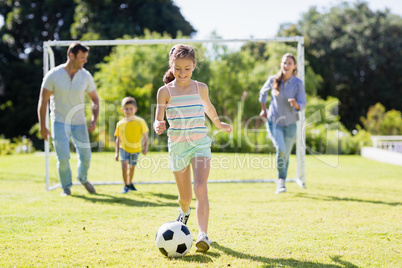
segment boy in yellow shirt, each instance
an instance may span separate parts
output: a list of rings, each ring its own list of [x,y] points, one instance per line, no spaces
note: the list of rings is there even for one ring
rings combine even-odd
[[[137,163],[140,151],[146,156],[148,149],[148,134],[149,130],[145,120],[135,115],[138,108],[135,99],[131,97],[125,97],[122,101],[122,112],[124,113],[125,117],[117,123],[115,134],[116,137],[115,158],[117,162],[119,159],[119,150],[120,152],[120,159],[122,166],[122,170],[123,180],[125,185],[121,193],[127,193],[132,190],[136,191],[137,190],[132,182],[134,174],[135,166]]]

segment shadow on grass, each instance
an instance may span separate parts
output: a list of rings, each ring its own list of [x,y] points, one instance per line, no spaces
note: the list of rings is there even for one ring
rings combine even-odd
[[[368,200],[352,198],[332,196],[319,195],[317,194],[314,195],[306,193],[298,193],[294,195],[296,197],[307,198],[315,200],[328,201],[339,201],[358,202],[384,205],[395,206],[401,205],[401,203],[399,202],[388,202],[382,201]]]
[[[122,205],[132,207],[177,207],[177,202],[167,201],[173,199],[168,195],[160,194],[162,195],[156,195],[160,198],[165,200],[156,201],[152,201],[140,200],[141,198],[145,198],[148,196],[150,200],[155,198],[148,194],[140,194],[130,195],[133,197],[125,196],[117,196],[99,193],[91,195],[71,195],[71,197],[76,198],[82,199],[94,203],[98,203],[111,204]],[[174,198],[177,200],[177,197]]]
[[[178,196],[176,195],[172,195],[160,193],[155,193],[151,192],[153,193],[147,193],[148,195],[152,195],[156,197],[170,200],[176,200],[176,201],[178,200]]]
[[[214,260],[211,258],[216,258],[221,256],[221,254],[220,253],[208,251],[207,253],[195,253],[192,255],[187,255],[183,258],[180,260],[191,263],[197,262],[195,263],[212,263],[213,261]]]
[[[340,264],[326,264],[306,261],[302,261],[290,258],[288,259],[284,259],[278,258],[278,259],[252,255],[236,251],[221,245],[216,242],[212,242],[213,248],[217,249],[228,255],[232,256],[236,258],[244,259],[253,261],[258,262],[264,265],[260,267],[276,267],[280,266],[297,267],[312,267],[335,268],[346,268],[344,267],[353,268],[357,268],[359,267],[349,262],[340,260],[339,256],[330,257],[332,261]]]
[[[331,260],[338,264],[326,264],[314,262],[306,261],[302,261],[290,258],[288,259],[284,259],[278,258],[278,259],[252,255],[236,251],[229,248],[221,245],[216,242],[212,242],[212,247],[222,252],[227,255],[240,259],[249,260],[254,262],[259,267],[276,267],[280,266],[293,267],[305,267],[309,268],[311,267],[334,268],[358,268],[358,266],[346,261],[342,261],[340,256],[330,256]],[[177,259],[173,258],[174,261],[180,260],[184,262],[195,263],[213,263],[213,258],[217,258],[221,256],[220,253],[208,251],[208,252],[204,254],[200,253],[196,253],[193,255],[186,255],[185,257]],[[232,266],[229,262],[226,266]],[[262,264],[262,266],[258,265]]]

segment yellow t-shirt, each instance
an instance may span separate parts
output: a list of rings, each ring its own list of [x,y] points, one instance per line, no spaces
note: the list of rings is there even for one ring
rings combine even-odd
[[[149,129],[144,119],[137,116],[135,116],[133,120],[128,122],[126,118],[120,120],[117,124],[115,134],[116,137],[119,137],[120,141],[120,148],[124,149],[127,153],[136,153],[141,152],[142,148],[142,138],[143,134],[148,132]]]

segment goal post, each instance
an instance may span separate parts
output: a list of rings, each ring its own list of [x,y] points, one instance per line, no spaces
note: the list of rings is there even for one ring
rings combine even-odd
[[[203,40],[189,39],[150,39],[110,40],[99,40],[79,41],[88,47],[97,46],[141,45],[176,44],[181,43],[185,44],[200,43],[204,44],[213,43],[229,43],[266,42],[292,42],[297,43],[297,54],[298,76],[305,85],[304,45],[304,38],[301,36],[295,36],[293,37],[280,37],[256,39],[255,38],[243,39],[207,39]],[[299,120],[297,124],[296,151],[296,177],[286,180],[290,182],[296,182],[300,187],[304,188],[306,184],[305,169],[305,127],[304,129],[305,114],[304,110],[299,112]],[[78,40],[63,40],[59,41],[45,41],[43,44],[43,76],[51,69],[55,67],[55,59],[52,47],[65,47]],[[44,140],[45,160],[45,177],[46,189],[49,191],[61,187],[61,184],[50,185],[50,150],[49,141]],[[255,180],[209,180],[208,183],[215,183],[270,182],[275,182],[275,179],[257,179]],[[106,182],[93,182],[94,185],[99,185],[122,184],[122,182]],[[136,184],[151,184],[174,183],[167,181],[161,181],[157,182],[139,182]],[[46,125],[49,129],[49,109],[46,118]],[[74,185],[80,183],[73,183]]]

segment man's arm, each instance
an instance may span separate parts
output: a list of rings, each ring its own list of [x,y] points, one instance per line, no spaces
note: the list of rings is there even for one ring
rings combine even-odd
[[[96,123],[98,118],[99,112],[99,98],[96,89],[87,94],[91,98],[91,103],[92,115],[90,125],[88,129],[89,129],[89,132],[93,132],[94,131],[96,127]]]
[[[46,126],[46,120],[47,108],[50,97],[52,95],[52,91],[46,89],[42,87],[41,90],[39,98],[37,111],[38,115],[39,125],[39,131],[43,139],[47,141],[49,136],[50,136],[50,133]]]

